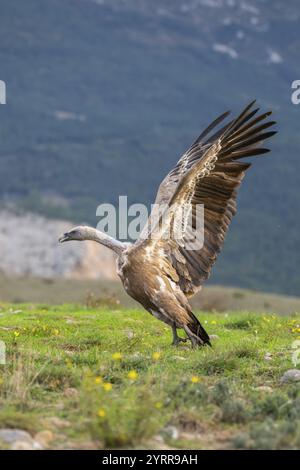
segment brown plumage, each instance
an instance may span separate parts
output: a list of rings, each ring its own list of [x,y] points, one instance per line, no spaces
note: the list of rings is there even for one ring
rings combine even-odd
[[[77,227],[63,236],[61,241],[91,239],[104,244],[115,250],[118,255],[118,273],[128,294],[140,303],[152,314],[172,327],[174,344],[185,339],[177,337],[177,328],[183,329],[193,345],[210,344],[209,336],[193,313],[188,301],[188,297],[195,294],[209,276],[212,267],[222,247],[224,239],[232,217],[236,212],[236,199],[238,187],[251,164],[238,161],[246,157],[261,155],[269,151],[261,146],[262,141],[272,136],[276,132],[268,130],[276,122],[265,120],[272,112],[257,115],[258,109],[254,109],[252,101],[237,118],[216,129],[229,113],[224,113],[205,129],[162,182],[157,193],[155,204],[166,207],[164,213],[153,213],[141,236],[133,245],[123,244],[93,229],[85,227]],[[203,244],[195,249],[189,248],[195,226],[198,204],[204,205],[204,225],[202,229]],[[180,224],[180,238],[176,237],[173,230],[178,226],[177,215],[184,207],[185,215]]]

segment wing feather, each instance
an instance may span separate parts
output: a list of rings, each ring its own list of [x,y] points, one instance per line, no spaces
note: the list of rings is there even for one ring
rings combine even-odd
[[[254,100],[242,112],[239,116],[222,127],[209,137],[210,132],[228,116],[229,112],[224,113],[203,131],[190,148],[181,158],[175,167],[161,183],[156,200],[157,204],[168,203],[168,216],[160,229],[159,236],[149,240],[144,240],[156,254],[158,245],[160,254],[168,263],[164,263],[166,274],[178,284],[186,295],[193,295],[208,277],[222,247],[226,233],[232,219],[236,212],[236,202],[237,192],[247,170],[252,165],[238,160],[250,156],[262,155],[270,151],[260,146],[261,142],[271,137],[277,132],[269,130],[265,131],[274,125],[275,121],[261,122],[271,115],[271,111],[257,116],[258,108],[253,110]],[[171,233],[169,238],[164,237],[164,231],[176,225],[175,219],[177,211],[183,207],[188,207],[188,213],[192,214],[191,221],[187,225],[183,224],[184,230],[181,240],[177,240]],[[204,205],[203,246],[199,249],[192,250],[188,248],[191,235],[195,235],[193,230],[196,226],[196,209],[199,204]]]

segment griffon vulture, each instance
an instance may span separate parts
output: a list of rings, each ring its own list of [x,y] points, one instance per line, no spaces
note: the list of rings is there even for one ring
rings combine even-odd
[[[173,345],[189,339],[193,346],[210,344],[209,336],[191,309],[188,298],[201,289],[202,284],[206,281],[222,247],[225,235],[236,209],[237,191],[251,163],[240,161],[246,157],[262,155],[269,151],[261,146],[262,142],[276,133],[268,129],[276,123],[267,119],[271,113],[257,114],[258,109],[253,109],[254,102],[251,102],[237,118],[219,126],[230,113],[224,113],[208,126],[185,153],[159,186],[155,203],[160,206],[165,205],[166,209],[157,219],[157,224],[148,223],[146,227],[146,236],[140,236],[134,244],[123,243],[93,228],[85,226],[78,226],[61,236],[60,242],[75,240],[93,240],[106,246],[115,251],[117,255],[117,271],[127,293],[142,305],[150,313],[170,326],[173,333]],[[190,235],[196,225],[196,207],[201,204],[203,208],[204,222],[202,229],[203,243],[198,248],[190,249]],[[170,227],[176,226],[176,216],[184,206],[186,213],[181,224],[181,237],[176,237]],[[184,329],[187,338],[178,337],[177,329]]]

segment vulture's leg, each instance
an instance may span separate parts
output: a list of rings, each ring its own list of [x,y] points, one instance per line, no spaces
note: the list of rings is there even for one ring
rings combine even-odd
[[[177,329],[175,325],[173,323],[172,328],[173,336],[173,340],[172,345],[176,346],[181,342],[186,342],[187,340],[187,338],[183,338],[179,337],[177,333]]]
[[[202,340],[193,333],[188,326],[184,326],[184,329],[188,337],[188,338],[191,342],[193,348],[197,347],[198,346],[202,346],[203,344]]]

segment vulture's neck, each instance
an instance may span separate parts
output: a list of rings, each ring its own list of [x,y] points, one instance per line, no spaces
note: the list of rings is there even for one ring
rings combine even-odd
[[[88,227],[85,238],[87,240],[91,240],[101,244],[111,249],[119,255],[120,254],[127,248],[127,244],[121,242],[98,230],[91,227]]]

